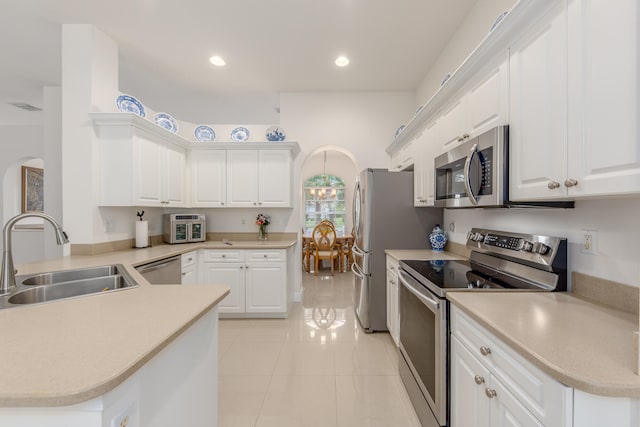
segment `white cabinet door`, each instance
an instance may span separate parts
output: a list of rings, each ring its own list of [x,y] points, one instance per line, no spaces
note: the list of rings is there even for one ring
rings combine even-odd
[[[245,307],[244,262],[231,262],[227,263],[204,263],[203,268],[203,277],[204,283],[218,284],[225,285],[230,287],[230,293],[218,305],[220,313],[245,313]]]
[[[439,143],[439,126],[438,122],[433,122],[428,124],[424,132],[424,149],[424,183],[426,198],[426,200],[423,206],[434,206],[435,198],[435,175],[434,161],[437,156],[441,154],[441,146]]]
[[[221,207],[225,206],[226,200],[226,150],[192,150],[190,160],[192,183],[191,181],[192,201],[191,205],[195,207]]]
[[[252,207],[257,206],[258,198],[258,150],[227,150],[227,205],[230,207]]]
[[[516,399],[512,393],[498,381],[493,377],[485,391],[488,395],[484,397],[490,399],[490,427],[544,427],[544,425]]]
[[[165,147],[157,143],[148,140],[144,138],[136,138],[134,141],[135,147],[133,167],[134,169],[134,182],[129,184],[134,186],[134,200],[129,201],[132,204],[137,204],[143,206],[160,206],[163,201],[164,168],[166,160],[166,156]],[[111,168],[117,168],[117,165],[110,165]]]
[[[447,107],[439,118],[440,126],[440,142],[443,152],[449,150],[465,141],[470,136],[466,131],[466,110],[466,96],[462,96],[456,99]]]
[[[184,285],[189,285],[196,284],[198,283],[197,268],[195,265],[183,268],[181,274],[181,284]]]
[[[450,403],[451,413],[451,427],[458,427],[472,426],[477,427],[492,427],[489,414],[490,406],[486,392],[487,384],[490,378],[490,373],[460,342],[456,337],[452,335],[451,340],[451,399]]]
[[[399,311],[398,304],[399,306],[398,269],[398,261],[388,255],[386,258],[386,293],[387,299],[386,303],[387,313],[387,326],[390,334],[397,347],[399,344]]]
[[[420,132],[414,139],[412,143],[414,166],[414,206],[419,207],[426,206],[427,197],[425,169],[427,161],[426,160],[426,144],[424,132]]]
[[[391,157],[391,165],[389,169],[391,171],[399,171],[404,170],[408,168],[414,164],[414,154],[413,143],[410,142],[404,146],[396,153]]]
[[[291,207],[292,191],[292,164],[290,151],[286,150],[260,150],[258,154],[258,205],[265,207]]]
[[[544,199],[566,196],[565,180],[567,163],[567,52],[566,11],[563,5],[559,5],[544,19],[545,25],[538,26],[512,45],[510,51],[510,100],[509,104],[510,128],[510,198],[514,201]]]
[[[618,0],[613,4],[604,0],[569,0],[568,22],[569,66],[569,115],[568,178],[576,181],[577,185],[569,187],[568,194],[572,196],[640,193],[640,135],[638,102],[639,98],[639,23],[640,3],[636,0]]]
[[[174,149],[170,147],[164,147],[165,155],[165,165],[163,193],[165,205],[176,207],[185,206],[186,166],[186,156],[184,151],[179,149]]]
[[[483,78],[472,85],[467,94],[466,109],[466,129],[470,137],[475,137],[499,125],[505,125],[509,123],[509,114],[508,110],[509,100],[509,61],[506,54],[504,61],[499,64],[483,75]]]
[[[258,263],[248,263],[245,270],[246,304],[246,312],[251,313],[279,313],[286,312],[286,264],[282,262],[262,262]]]

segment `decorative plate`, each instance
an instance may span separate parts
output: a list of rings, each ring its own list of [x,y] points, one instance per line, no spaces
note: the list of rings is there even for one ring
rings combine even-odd
[[[450,72],[449,74],[448,72],[443,78],[441,82],[441,87],[448,81],[451,76]]]
[[[250,135],[250,133],[248,129],[244,127],[238,127],[234,129],[233,129],[231,133],[231,140],[235,142],[243,142],[248,140]]]
[[[286,134],[283,128],[275,126],[274,126],[267,128],[265,135],[268,141],[274,142],[283,141],[285,140],[286,136]]]
[[[504,12],[498,16],[490,28],[489,33],[491,33],[500,23],[503,19],[508,13],[508,11],[506,11]]]
[[[119,95],[116,100],[116,104],[118,111],[123,112],[128,112],[133,113],[142,117],[146,117],[145,110],[143,106],[135,97],[127,95]]]
[[[214,141],[216,136],[215,131],[211,127],[204,125],[198,125],[194,130],[194,134],[197,141],[202,142],[210,142]]]
[[[402,124],[404,125],[399,126],[396,130],[394,136],[395,137],[396,137],[403,131],[406,126],[406,125]]]
[[[420,105],[417,109],[415,113],[415,115],[418,115],[420,112],[424,107],[423,105]]]
[[[166,113],[157,113],[154,118],[154,122],[161,127],[173,133],[176,133],[178,129],[178,125],[174,118],[170,115]]]

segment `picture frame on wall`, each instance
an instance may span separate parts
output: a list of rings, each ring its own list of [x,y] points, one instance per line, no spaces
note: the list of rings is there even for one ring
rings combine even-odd
[[[43,192],[44,188],[44,169],[26,166],[22,166],[22,213],[35,212],[43,212],[44,208],[44,196]]]

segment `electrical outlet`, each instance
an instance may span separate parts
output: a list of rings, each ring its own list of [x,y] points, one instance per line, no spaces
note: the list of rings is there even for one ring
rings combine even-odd
[[[581,247],[581,253],[586,254],[592,255],[596,255],[597,251],[597,230],[582,230]]]

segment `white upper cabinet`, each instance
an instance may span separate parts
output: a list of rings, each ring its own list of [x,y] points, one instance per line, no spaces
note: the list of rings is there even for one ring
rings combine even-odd
[[[509,130],[510,148],[510,199],[515,200],[529,200],[562,196],[567,193],[563,183],[566,175],[567,107],[567,62],[566,11],[562,5],[558,5],[544,19],[544,24],[537,26],[513,43],[510,52],[510,126]]]
[[[439,119],[442,150],[445,151],[450,149],[458,145],[470,137],[470,135],[466,130],[465,115],[466,97],[462,96],[453,100],[446,108],[441,115]]]
[[[196,207],[224,207],[226,203],[226,150],[194,150],[190,151],[191,181],[191,206]]]
[[[186,206],[186,151],[182,144],[181,138],[133,114],[115,113],[92,113],[91,116],[99,138],[100,162],[100,206],[162,206],[181,207]]]
[[[292,184],[291,180],[292,172],[291,150],[227,150],[227,199],[229,207],[291,207]]]
[[[638,128],[638,1],[622,0],[613,5],[603,0],[569,0],[567,4],[558,2],[553,12],[543,17],[533,30],[511,46],[511,113],[510,140],[511,144],[510,195],[512,200],[531,200],[606,196],[616,194],[640,193],[640,142]]]
[[[418,136],[414,142],[414,152],[415,156],[414,171],[414,207],[429,207],[434,205],[434,191],[435,187],[434,178],[434,159],[440,152],[441,145],[439,144],[438,121],[427,124],[423,132]]]
[[[568,73],[570,77],[568,85],[569,102],[568,171],[566,178],[577,183],[567,189],[570,196],[623,194],[640,192],[640,145],[638,100],[640,96],[639,87],[639,35],[640,3],[636,0],[618,0],[614,2],[603,0],[570,0],[568,6]]]
[[[391,171],[399,171],[404,170],[408,168],[414,164],[414,146],[413,141],[406,144],[401,148],[397,152],[391,156],[391,165],[389,169]]]

